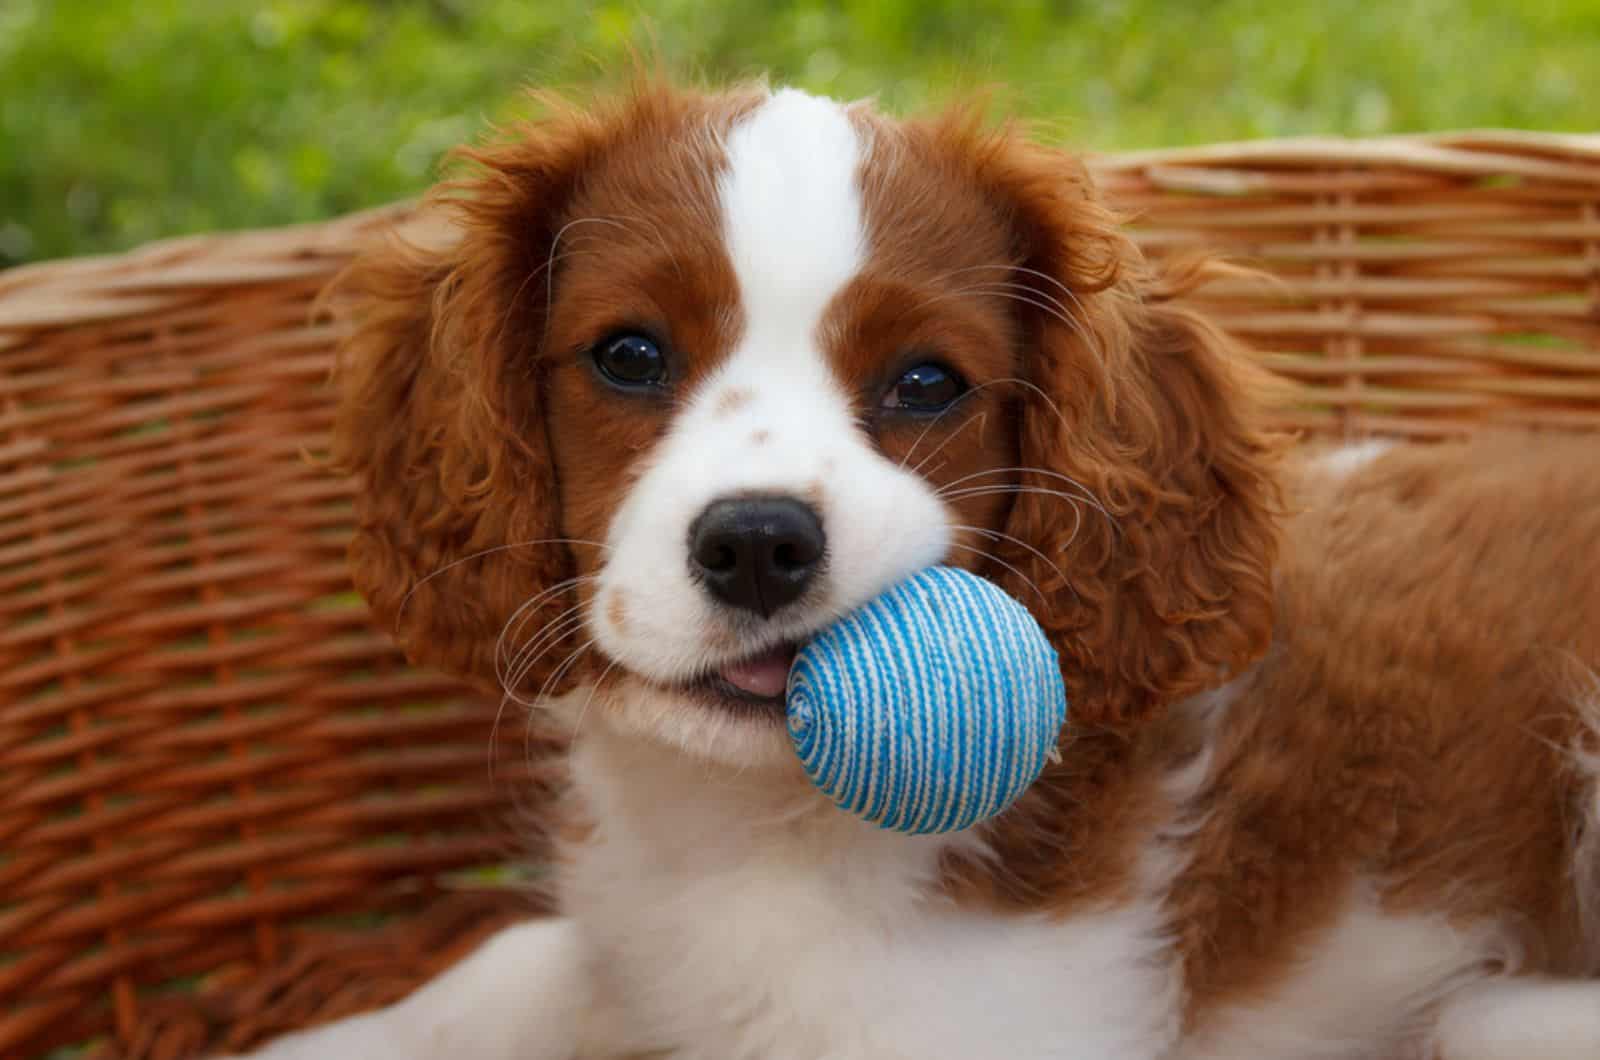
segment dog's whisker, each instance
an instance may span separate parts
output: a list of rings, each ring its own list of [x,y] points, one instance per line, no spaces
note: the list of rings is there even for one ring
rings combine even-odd
[[[506,651],[506,645],[520,636],[522,628],[539,604],[553,596],[590,581],[597,580],[597,575],[581,575],[558,583],[533,596],[518,607],[503,625],[496,641],[495,656],[497,667],[503,662],[509,661],[512,653]],[[546,626],[571,613],[575,608],[569,608],[547,622]]]
[[[1086,499],[1095,500],[1093,492],[1080,481],[1068,475],[1045,468],[1029,465],[1010,465],[980,469],[946,484],[946,487],[957,485],[969,480],[985,476],[1005,473],[1020,474],[1033,474],[1057,479],[1083,491]]]
[[[497,759],[496,751],[499,729],[508,701],[514,701],[527,708],[533,707],[536,703],[522,700],[513,690],[537,660],[537,655],[515,674],[511,672],[518,665],[503,655],[504,630],[502,634],[496,646],[495,677],[503,692],[490,731],[490,773],[493,778],[494,763]],[[581,626],[581,622],[569,626],[568,630],[551,642],[551,647],[563,640]],[[557,622],[569,617],[579,609],[575,607],[563,612],[563,616],[544,626],[541,635]],[[553,590],[548,590],[533,599],[546,596]]]
[[[975,497],[1008,494],[1030,494],[1054,497],[1064,501],[1071,506],[1075,517],[1074,528],[1067,541],[1059,547],[1059,551],[1065,551],[1075,540],[1082,527],[1082,510],[1080,506],[1081,499],[1060,491],[1050,490],[1046,488],[1011,484],[979,487],[962,490],[946,495],[945,500],[960,497]]]
[[[941,276],[941,280],[977,271],[998,271],[1028,275],[1041,279],[1063,292],[1068,298],[1081,305],[1075,292],[1060,280],[1040,270],[1014,263],[984,263],[965,267],[949,271]]]
[[[505,654],[501,649],[508,640],[514,640],[539,604],[558,594],[599,579],[597,575],[580,575],[562,581],[536,594],[523,602],[511,615],[503,625],[497,643],[497,658]]]
[[[502,694],[491,731],[491,742],[497,740],[499,728],[507,702],[515,702],[526,709],[532,709],[537,706],[537,700],[524,700],[514,690],[528,671],[524,670],[519,674],[507,673],[503,676],[497,675]]]
[[[1058,405],[1036,386],[1023,379],[1016,377],[1003,377],[987,381],[971,388],[959,396],[946,408],[937,413],[923,429],[900,463],[899,468],[904,469],[928,433],[935,428],[944,417],[957,409],[961,403],[992,387],[1003,385],[1016,385],[1030,388],[1049,404],[1060,421],[1065,425],[1066,420]],[[916,470],[923,464],[919,464]]]
[[[1061,490],[1056,490],[1046,487],[1017,483],[996,483],[985,485],[981,484],[943,492],[938,495],[941,500],[950,500],[967,497],[987,496],[999,494],[1028,494],[1057,497],[1073,504],[1085,503],[1085,499],[1078,495]]]
[[[553,237],[543,270],[546,282],[546,302],[541,342],[548,341],[550,321],[554,305],[554,264],[565,256],[557,254],[567,233],[574,228],[586,224],[609,225],[627,232],[629,227],[618,218],[610,216],[587,216],[567,221]],[[518,304],[519,298],[511,300],[510,306]],[[530,279],[541,270],[535,270]],[[521,286],[526,286],[526,278]]]
[[[1050,567],[1059,578],[1066,582],[1066,576],[1059,565],[1038,548],[1019,538],[1003,532],[969,525],[955,524],[949,527],[953,530],[963,530],[977,534],[992,540],[1003,540],[1014,544],[1029,552]]]
[[[1011,266],[1011,271],[1035,277],[1043,280],[1060,290],[1065,296],[1082,310],[1083,304],[1077,293],[1068,285],[1056,278],[1040,270],[1020,265]]]
[[[546,321],[553,306],[553,281],[554,271],[551,266],[555,258],[557,249],[561,246],[562,239],[572,228],[585,224],[607,224],[627,231],[627,226],[613,218],[604,216],[586,216],[568,221],[556,233],[552,241],[545,269],[547,286]]]
[[[1080,312],[1086,312],[1083,302],[1076,292],[1069,286],[1058,279],[1040,270],[1020,265],[999,266],[990,265],[975,267],[980,269],[985,268],[992,269],[1003,268],[1010,272],[1031,276],[1040,279],[1053,286],[1064,294],[1066,298],[1074,304]],[[1042,294],[1037,288],[1028,288]]]
[[[1002,291],[1011,291],[1024,293],[1047,303],[1060,318],[1064,319],[1072,315],[1067,305],[1048,292],[1039,290],[1037,287],[1014,281],[991,280],[969,286],[966,290],[970,292],[985,293],[996,293]]]
[[[548,651],[584,626],[585,616],[573,609],[544,626],[531,643],[518,649],[507,662],[506,671],[525,673]]]
[[[585,653],[596,644],[595,638],[589,638],[568,654],[560,665],[543,682],[538,693],[533,700],[534,704],[542,703]]]
[[[987,419],[987,411],[980,411],[967,418],[910,470],[914,474],[921,474],[928,461],[934,458],[964,430],[976,420],[980,425],[979,430],[980,441]]]
[[[916,438],[899,465],[899,469],[905,469],[918,447],[945,416],[956,410],[961,404],[999,381],[997,380],[984,383],[970,389],[958,396],[950,405],[933,416]]]
[[[918,310],[951,298],[986,294],[1014,299],[1050,314],[1086,343],[1097,356],[1103,354],[1098,341],[1085,328],[1081,321],[1073,317],[1057,299],[1031,286],[1001,281],[987,281],[926,297],[913,308]],[[1081,301],[1069,291],[1069,295],[1081,313],[1085,311]],[[1023,297],[1018,291],[1023,291],[1034,297]]]
[[[545,698],[550,688],[554,686],[582,654],[596,642],[593,638],[588,638],[564,657],[562,662],[556,666],[541,685],[539,692],[526,699],[517,693],[516,688],[521,685],[537,660],[531,660],[509,676],[509,680],[502,685],[503,693],[527,709],[537,709]]]
[[[546,262],[530,271],[519,284],[512,297],[508,300],[505,312],[501,314],[497,327],[497,335],[503,340],[506,333],[506,329],[515,311],[521,304],[522,296],[528,285],[542,274],[553,271],[555,265],[567,259],[600,252],[577,249],[575,241],[568,241],[567,248],[557,254],[554,246]],[[548,338],[548,311],[544,326],[544,335]]]
[[[970,272],[993,271],[1025,275],[1039,279],[1059,290],[1082,314],[1087,312],[1081,298],[1072,288],[1057,278],[1041,270],[1015,263],[991,263],[976,265],[954,270],[943,275],[942,279],[947,279]],[[1010,281],[1010,285],[1022,288],[1044,297],[1047,293],[1033,286]],[[1007,283],[1007,281],[985,281],[991,283]],[[1059,305],[1059,300],[1049,297]]]
[[[530,608],[520,619],[516,619],[516,630],[513,634],[509,621],[497,639],[495,648],[494,659],[497,676],[501,676],[515,664],[514,660],[523,654],[530,646],[525,642],[517,647],[513,647],[522,633],[522,627],[526,625],[532,612]],[[558,615],[544,622],[530,640],[541,638],[558,623],[568,618],[572,613],[572,607],[564,610]]]
[[[927,296],[910,306],[910,312],[915,313],[933,305],[952,299],[991,293],[1002,293],[1006,288],[992,280],[941,292]],[[1071,320],[1065,322],[1076,331],[1076,325]]]
[[[396,622],[397,626],[412,596],[426,584],[435,578],[459,566],[496,553],[513,549],[532,547],[551,544],[580,545],[609,550],[611,546],[592,540],[577,538],[542,538],[493,546],[475,552],[447,563],[417,581],[405,594],[397,610]]]
[[[1116,529],[1121,530],[1118,521],[1098,498],[1094,492],[1081,482],[1067,475],[1044,468],[1029,466],[1013,466],[986,469],[963,476],[944,485],[936,495],[943,497],[951,489],[964,483],[982,477],[999,474],[1029,474],[1054,479],[1071,486],[1081,492],[1081,499],[1093,507]]]
[[[967,293],[987,294],[1016,301],[1040,310],[1050,315],[1088,344],[1096,355],[1100,353],[1097,341],[1092,338],[1079,320],[1071,316],[1059,302],[1052,298],[1047,301],[1034,289],[1023,286],[1021,290],[1028,291],[1027,296],[1010,287],[1014,285],[986,284],[969,288]]]
[[[508,674],[528,671],[543,655],[580,630],[583,626],[582,616],[569,616],[557,624],[553,623],[542,630],[536,642],[521,649],[512,657],[507,660],[505,665],[499,672],[502,680],[509,680]]]
[[[564,610],[544,623],[530,639],[513,650],[506,650],[503,645],[497,645],[496,663],[498,676],[519,667],[537,652],[541,647],[566,636],[574,629],[582,625],[585,617],[579,605]]]
[[[998,383],[1003,382],[1016,385],[1025,389],[1039,398],[1054,415],[1064,430],[1070,433],[1072,426],[1065,414],[1061,409],[1058,401],[1037,385],[1028,380],[1018,377],[1007,377],[993,382]]]
[[[1041,602],[1048,605],[1049,598],[1033,579],[1017,567],[986,550],[973,546],[966,545],[956,542],[951,542],[949,547],[972,553],[977,555],[1004,568],[1012,573],[1037,594]]]
[[[524,627],[531,619],[539,604],[546,602],[555,594],[548,590],[522,604],[502,628],[498,644],[502,649],[506,643],[514,643],[521,635]],[[557,614],[546,619],[542,629],[581,610],[585,605],[580,601],[565,608]],[[497,657],[508,657],[515,652],[497,651]],[[562,591],[574,587],[565,584]]]
[[[941,493],[938,497],[945,500],[967,497],[992,495],[1005,493],[1014,494],[1026,494],[1055,497],[1075,505],[1086,503],[1086,499],[1078,495],[1047,487],[1016,483],[998,483],[987,485],[976,485]]]
[[[950,299],[978,295],[989,295],[1013,300],[1030,306],[1050,315],[1086,344],[1092,353],[1103,358],[1103,352],[1099,340],[1094,336],[1055,299],[1025,285],[988,282],[973,285],[925,297],[911,307],[913,313]],[[1035,297],[1025,297],[1018,288]]]

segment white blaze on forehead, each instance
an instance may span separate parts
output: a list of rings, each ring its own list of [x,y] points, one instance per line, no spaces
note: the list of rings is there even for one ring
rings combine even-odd
[[[731,130],[726,143],[728,162],[719,186],[725,241],[738,280],[746,327],[738,350],[785,360],[815,350],[815,330],[829,302],[862,266],[866,240],[858,173],[862,151],[856,129],[842,104],[784,89],[768,99]]]

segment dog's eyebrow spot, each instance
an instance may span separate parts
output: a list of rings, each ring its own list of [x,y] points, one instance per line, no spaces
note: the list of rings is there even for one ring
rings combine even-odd
[[[624,630],[627,619],[627,608],[625,596],[622,590],[618,589],[613,591],[606,609],[607,618],[616,631],[620,633]]]
[[[717,399],[714,408],[715,413],[719,416],[728,416],[748,404],[754,397],[753,392],[746,388],[733,387],[721,393]]]
[[[750,440],[752,445],[764,445],[770,438],[770,431],[764,429],[755,431],[751,436]]]

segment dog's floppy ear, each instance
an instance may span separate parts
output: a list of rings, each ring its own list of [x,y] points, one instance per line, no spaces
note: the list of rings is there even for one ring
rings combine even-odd
[[[1013,277],[1041,308],[1030,316],[1024,360],[1028,389],[1021,395],[1020,486],[1006,532],[1038,551],[1012,551],[1008,588],[1022,600],[1038,600],[1022,576],[1042,589],[1048,601],[1038,615],[1061,655],[1075,719],[1088,725],[1124,726],[1185,695],[1219,683],[1265,651],[1272,625],[1272,572],[1280,501],[1274,465],[1280,443],[1262,428],[1258,397],[1265,377],[1223,333],[1180,299],[1217,268],[1201,263],[1162,273],[1148,264],[1097,197],[1084,167],[1069,156],[1006,135],[981,153],[985,178],[1010,208],[1020,266]]]
[[[544,692],[567,651],[552,651],[524,673],[497,663],[497,648],[509,621],[525,631],[537,631],[575,604],[573,551],[561,542],[559,497],[543,416],[544,379],[538,354],[545,323],[545,274],[560,212],[605,134],[604,124],[569,113],[520,130],[500,145],[467,153],[471,174],[436,191],[423,214],[439,221],[444,237],[426,246],[392,237],[357,260],[333,286],[329,302],[351,326],[339,357],[340,402],[333,434],[334,464],[357,477],[357,529],[350,553],[354,581],[381,622],[395,631],[410,657],[485,685]]]

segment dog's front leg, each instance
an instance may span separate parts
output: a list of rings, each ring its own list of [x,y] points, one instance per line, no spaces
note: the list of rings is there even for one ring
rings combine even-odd
[[[375,1012],[281,1038],[252,1055],[252,1060],[572,1060],[588,1052],[586,1028],[597,1016],[588,954],[574,922],[553,917],[516,925],[498,932],[465,959],[400,1002]]]

